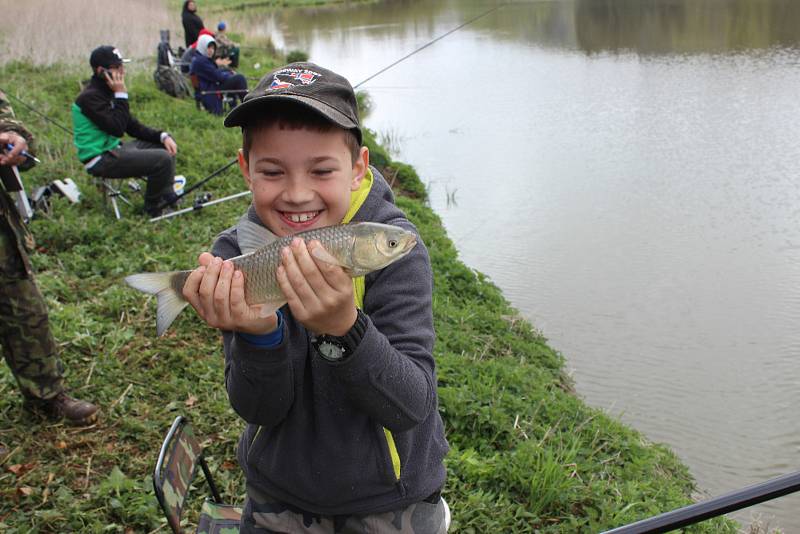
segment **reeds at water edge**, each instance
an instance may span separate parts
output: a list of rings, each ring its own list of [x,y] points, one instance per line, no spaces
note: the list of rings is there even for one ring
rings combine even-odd
[[[28,0],[21,2],[10,0],[0,0],[0,48],[0,65],[15,61],[25,61],[35,65],[50,65],[56,63],[88,64],[90,51],[100,45],[109,44],[119,47],[125,56],[131,58],[155,57],[160,29],[171,29],[171,42],[174,48],[183,44],[182,29],[179,10],[170,11],[166,2],[162,0]]]

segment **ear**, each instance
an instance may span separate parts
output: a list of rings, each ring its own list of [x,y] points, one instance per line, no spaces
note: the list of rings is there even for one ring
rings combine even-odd
[[[353,165],[353,177],[351,183],[351,191],[355,191],[358,190],[369,166],[369,151],[366,146],[362,146],[358,156]]]
[[[239,167],[242,174],[249,189],[252,191],[252,181],[249,168],[249,163],[245,157],[242,149],[239,149],[237,156]]]

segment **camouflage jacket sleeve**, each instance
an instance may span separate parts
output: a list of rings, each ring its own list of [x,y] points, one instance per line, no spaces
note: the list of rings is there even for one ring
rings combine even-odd
[[[34,144],[34,137],[30,132],[20,121],[16,119],[10,103],[6,95],[0,91],[0,132],[13,131],[23,136],[28,141],[28,152],[35,153]],[[26,170],[34,165],[31,160],[27,160],[26,163],[20,166],[20,170]]]

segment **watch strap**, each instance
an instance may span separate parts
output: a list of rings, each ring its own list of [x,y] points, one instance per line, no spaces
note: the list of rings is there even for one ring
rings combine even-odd
[[[345,354],[349,356],[351,354],[357,349],[363,338],[368,324],[366,316],[361,310],[357,308],[357,314],[356,321],[347,333],[343,336],[328,336],[329,340],[341,346],[345,349]]]
[[[343,359],[349,357],[358,347],[366,331],[368,324],[366,316],[360,309],[357,309],[357,317],[355,322],[348,332],[342,336],[336,336],[324,334],[316,336],[314,344],[318,351],[319,343],[331,343],[341,348],[343,352]]]

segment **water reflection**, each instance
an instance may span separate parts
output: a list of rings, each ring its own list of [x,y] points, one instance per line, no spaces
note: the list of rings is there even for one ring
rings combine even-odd
[[[798,24],[800,20],[800,2],[793,0],[762,1],[756,0],[700,1],[692,0],[575,0],[574,21],[576,41],[579,49],[590,52],[629,50],[641,54],[689,53],[712,53],[736,50],[769,48],[775,46],[789,47],[798,44]]]
[[[641,54],[700,54],[797,46],[800,41],[800,3],[795,0],[730,0],[708,1],[686,0],[584,0],[507,3],[496,1],[481,2],[452,0],[434,2],[423,0],[397,0],[366,5],[350,4],[303,9],[288,9],[277,14],[265,9],[230,13],[240,27],[246,27],[247,33],[257,34],[272,26],[282,38],[305,40],[307,47],[312,40],[326,34],[335,34],[339,40],[357,39],[357,33],[380,33],[384,41],[418,35],[434,35],[434,30],[448,24],[455,26],[494,6],[504,5],[489,18],[476,24],[472,30],[492,29],[494,38],[552,47],[581,50],[587,53],[626,51]]]

